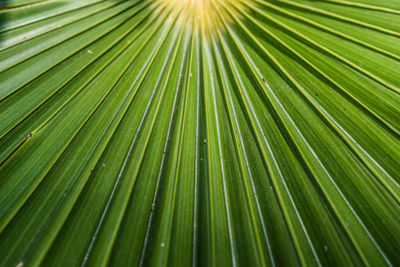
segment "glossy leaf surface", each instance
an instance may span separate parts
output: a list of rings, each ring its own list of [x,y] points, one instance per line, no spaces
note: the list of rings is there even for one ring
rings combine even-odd
[[[317,266],[399,266],[400,261],[400,2],[396,0],[300,0],[143,0],[25,1],[0,1],[0,266]]]

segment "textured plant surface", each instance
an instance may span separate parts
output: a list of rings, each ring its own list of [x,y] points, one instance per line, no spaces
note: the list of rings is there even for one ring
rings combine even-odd
[[[102,1],[98,0],[50,1],[2,0],[0,10],[0,266],[197,266],[400,266],[400,0],[395,0],[160,0]]]

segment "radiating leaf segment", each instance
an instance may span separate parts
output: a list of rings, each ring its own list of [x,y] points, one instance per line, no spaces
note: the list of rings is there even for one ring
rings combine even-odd
[[[302,266],[396,266],[400,264],[400,163],[400,13],[398,0],[383,1],[369,0],[300,0],[224,0],[42,1],[10,0],[0,12],[0,266]]]

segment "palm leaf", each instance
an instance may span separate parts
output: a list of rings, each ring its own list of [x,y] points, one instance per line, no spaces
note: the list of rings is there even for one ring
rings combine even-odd
[[[396,0],[300,0],[214,0],[48,1],[10,0],[0,4],[0,266],[163,266],[237,266],[329,266],[396,266],[400,264],[400,163],[400,2]]]

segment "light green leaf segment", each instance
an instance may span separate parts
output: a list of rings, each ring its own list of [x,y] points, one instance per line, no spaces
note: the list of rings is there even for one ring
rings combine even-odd
[[[0,0],[0,266],[292,266],[400,266],[400,0],[101,0],[48,0],[44,1]]]

